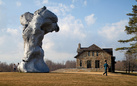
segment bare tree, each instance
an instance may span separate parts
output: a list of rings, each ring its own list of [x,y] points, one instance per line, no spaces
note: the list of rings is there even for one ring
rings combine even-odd
[[[12,72],[13,70],[13,63],[9,64],[9,65],[5,62],[0,62],[0,72]]]
[[[124,61],[117,61],[115,65],[115,69],[117,70],[124,71],[125,67],[124,69]]]
[[[132,71],[137,70],[135,69],[137,65],[137,56],[135,52],[133,55],[132,53],[131,65],[131,71],[134,72]]]
[[[68,68],[76,68],[76,61],[68,61],[70,60],[66,61],[65,65],[67,69]]]
[[[46,60],[46,64],[47,64],[50,70],[51,71],[58,70],[56,69],[69,68],[76,68],[76,62],[74,61],[69,61],[69,60],[65,62],[65,65],[64,62],[60,63],[56,63],[51,61],[52,60]]]
[[[50,60],[46,60],[46,64],[47,64],[51,72],[52,71],[59,69],[64,68],[65,68],[65,65],[62,63],[57,63],[53,62]]]
[[[126,56],[124,64],[126,69],[126,73],[128,71],[129,74],[131,70],[132,72],[136,69],[137,63],[137,55],[134,53],[135,54],[127,53],[125,54],[125,58]]]

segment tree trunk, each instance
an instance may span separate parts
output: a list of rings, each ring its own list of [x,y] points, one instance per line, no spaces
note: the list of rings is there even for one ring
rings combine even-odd
[[[129,62],[129,74],[130,72],[130,60]]]

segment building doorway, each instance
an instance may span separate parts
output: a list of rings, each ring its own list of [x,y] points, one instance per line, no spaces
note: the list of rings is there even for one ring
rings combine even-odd
[[[87,68],[91,68],[91,60],[87,60]]]

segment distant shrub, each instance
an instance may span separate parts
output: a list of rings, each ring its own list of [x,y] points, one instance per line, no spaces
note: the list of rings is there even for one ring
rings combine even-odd
[[[0,72],[12,72],[13,70],[13,63],[9,64],[8,64],[5,62],[0,62]]]
[[[76,62],[74,61],[68,61],[70,60],[66,61],[65,65],[64,63],[57,63],[50,61],[52,60],[47,60],[45,61],[48,66],[50,70],[51,71],[52,71],[63,68],[76,68]]]

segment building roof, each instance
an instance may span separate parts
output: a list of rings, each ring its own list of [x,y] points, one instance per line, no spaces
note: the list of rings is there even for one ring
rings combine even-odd
[[[94,44],[86,48],[81,48],[78,50],[78,54],[73,58],[76,58],[82,54],[83,52],[88,51],[104,51],[111,55],[113,55],[113,53],[112,48],[106,48],[102,49],[96,45]]]
[[[103,50],[107,52],[108,53],[113,56],[113,49],[111,48],[104,48]]]
[[[98,51],[103,50],[101,48],[94,44],[90,46],[86,49],[91,50]]]

